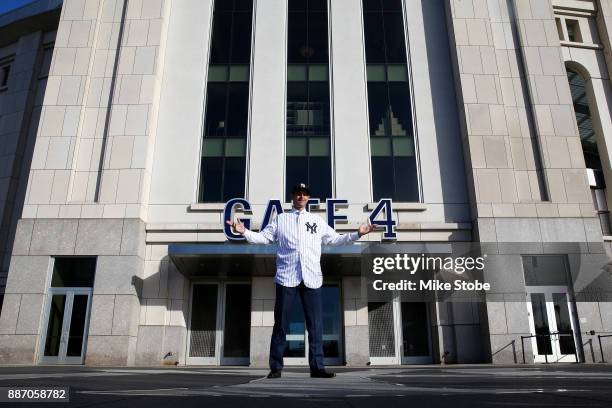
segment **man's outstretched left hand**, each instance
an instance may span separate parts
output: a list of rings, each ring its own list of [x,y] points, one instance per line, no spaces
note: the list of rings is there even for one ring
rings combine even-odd
[[[376,230],[377,226],[376,224],[372,224],[369,219],[368,219],[366,224],[361,224],[358,230],[358,233],[360,237],[369,233],[375,230]]]

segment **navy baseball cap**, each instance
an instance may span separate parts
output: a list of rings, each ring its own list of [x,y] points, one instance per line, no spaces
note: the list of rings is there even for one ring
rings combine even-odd
[[[292,194],[295,194],[301,191],[302,193],[303,191],[306,195],[310,196],[311,194],[309,187],[304,183],[299,183],[295,185],[292,190]]]

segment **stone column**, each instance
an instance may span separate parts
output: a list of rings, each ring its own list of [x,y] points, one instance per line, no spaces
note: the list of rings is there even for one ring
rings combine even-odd
[[[202,130],[204,118],[204,107],[211,40],[213,4],[213,0],[182,0],[180,1],[164,2],[165,16],[162,24],[167,25],[167,33],[162,42],[164,55],[164,59],[168,64],[163,65],[163,82],[160,86],[159,111],[155,141],[155,148],[151,158],[153,163],[149,202],[149,215],[150,219],[156,216],[167,222],[178,214],[183,215],[185,205],[197,202],[197,182],[200,173]],[[172,204],[181,209],[173,213],[169,210]],[[216,218],[207,222],[219,223],[220,219]],[[202,222],[203,214],[198,214],[198,222]],[[158,213],[154,214],[156,208],[161,208]],[[155,80],[161,82],[161,75]]]
[[[596,20],[598,27],[599,36],[603,46],[603,52],[605,56],[609,77],[612,78],[612,0],[598,0],[598,8]]]
[[[578,131],[573,110],[573,104],[568,84],[552,7],[549,0],[536,0],[518,1],[514,0],[513,5],[520,42],[529,93],[529,101],[533,107],[535,118],[535,126],[543,159],[543,164],[550,201],[556,204],[591,204],[591,199],[581,150]],[[555,212],[554,206],[551,211]]]
[[[331,22],[330,31],[331,44],[330,59],[333,108],[333,140],[335,184],[335,195],[352,203],[367,203],[372,200],[371,183],[365,181],[371,180],[371,164],[369,144],[369,125],[367,121],[367,113],[365,60],[361,3],[357,1],[331,0],[329,9]]]
[[[79,220],[74,255],[98,254],[94,284],[85,365],[134,365],[139,326],[141,286],[145,257],[144,250],[145,226],[141,220]]]
[[[253,277],[252,283],[251,328],[250,353],[250,365],[253,367],[268,367],[270,344],[274,320],[275,287],[272,276],[267,276],[263,277]]]
[[[251,107],[251,123],[248,159],[248,187],[247,197],[252,204],[262,204],[273,198],[284,200],[286,104],[286,58],[287,4],[285,0],[256,1],[252,69],[252,78],[257,78],[252,84]]]
[[[368,310],[367,299],[362,296],[361,283],[361,277],[343,277],[342,282],[343,305],[344,317],[344,351],[346,364],[349,366],[365,366],[369,361],[369,333]]]
[[[168,245],[148,245],[146,255],[142,286],[140,322],[138,332],[138,342],[136,350],[135,364],[146,366],[177,363],[186,364],[187,319],[189,319],[191,282],[178,269],[168,256]]]

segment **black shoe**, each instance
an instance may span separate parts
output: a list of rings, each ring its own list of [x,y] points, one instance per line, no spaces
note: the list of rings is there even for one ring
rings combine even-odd
[[[281,376],[282,371],[280,370],[276,370],[278,371],[270,371],[270,372],[267,376],[268,379],[276,378],[280,378]]]
[[[310,376],[312,378],[332,378],[336,376],[336,374],[332,372],[328,372],[324,370],[320,370],[316,371],[311,371]]]

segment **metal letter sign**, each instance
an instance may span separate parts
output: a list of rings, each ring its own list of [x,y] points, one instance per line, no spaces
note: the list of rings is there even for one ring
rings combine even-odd
[[[341,221],[347,221],[347,216],[343,215],[335,215],[335,207],[337,206],[348,207],[348,200],[340,199],[328,199],[326,203],[327,205],[327,221],[329,226],[335,229],[335,224],[336,220]]]
[[[310,212],[312,207],[319,207],[320,203],[320,200],[317,198],[310,198],[306,204],[306,210]]]
[[[224,221],[228,220],[233,221],[232,214],[234,207],[238,206],[242,207],[244,212],[250,214],[251,212],[251,207],[248,201],[244,199],[239,198],[235,198],[228,201],[225,206],[224,211],[224,216],[223,220],[224,232],[226,236],[229,240],[244,240],[243,236],[238,234],[234,234],[230,225],[229,225]],[[250,229],[251,224],[251,220],[248,218],[241,218],[240,221],[243,222],[246,228]]]
[[[395,232],[396,221],[393,220],[392,199],[381,199],[375,208],[370,214],[368,218],[372,224],[384,226],[383,240],[395,240],[397,236]],[[348,201],[343,199],[327,199],[326,203],[327,207],[327,223],[334,229],[337,221],[346,222],[348,218],[346,215],[337,215],[335,212],[337,207],[348,207]],[[232,219],[234,207],[242,207],[244,213],[251,214],[251,207],[248,201],[239,198],[235,198],[228,201],[225,206],[224,213],[224,220],[234,220]],[[269,200],[265,213],[260,230],[263,230],[271,221],[275,212],[277,215],[283,212],[282,203],[279,199]],[[231,226],[224,222],[224,232],[227,238],[234,241],[244,240],[244,237],[231,231]],[[250,230],[251,222],[250,218],[240,218],[246,228]],[[320,203],[318,199],[311,199],[308,203],[308,210],[312,206],[316,206]],[[316,226],[311,226],[309,231],[316,233]]]
[[[269,200],[260,230],[263,230],[270,222],[271,221],[273,212],[275,212],[277,215],[282,213],[283,211],[282,204],[280,200]]]
[[[385,231],[383,234],[383,240],[394,240],[398,237],[394,230],[396,223],[392,218],[392,199],[380,199],[376,208],[372,212],[369,217],[371,224],[381,225],[385,227]],[[376,219],[382,211],[384,215],[384,220],[376,220]]]

